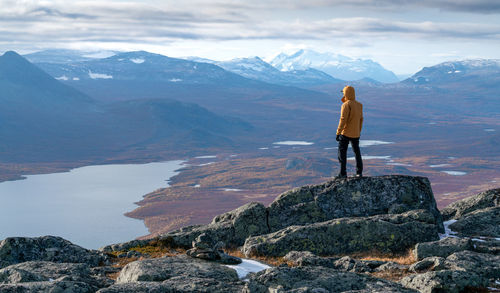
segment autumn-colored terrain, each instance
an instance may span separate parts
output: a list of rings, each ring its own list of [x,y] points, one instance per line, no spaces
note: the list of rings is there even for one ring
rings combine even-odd
[[[127,216],[144,220],[151,233],[148,237],[189,225],[209,223],[214,216],[233,209],[251,201],[256,201],[268,204],[276,198],[279,194],[295,187],[310,184],[315,184],[328,180],[339,172],[335,149],[325,149],[312,146],[282,146],[278,148],[269,148],[250,154],[237,154],[223,153],[212,159],[193,159],[187,162],[179,174],[171,178],[170,187],[157,190],[146,195],[144,199],[138,203],[138,208],[126,214]],[[441,208],[452,202],[470,195],[498,186],[500,181],[500,162],[492,160],[476,158],[442,158],[435,156],[422,157],[409,155],[404,157],[381,159],[365,159],[365,176],[373,176],[391,174],[401,174],[425,176],[430,179],[439,207]],[[393,153],[395,146],[372,146],[361,149],[363,153]],[[460,170],[468,174],[460,176],[447,174],[442,171],[449,170]],[[348,171],[350,175],[354,173],[354,161],[348,161]]]

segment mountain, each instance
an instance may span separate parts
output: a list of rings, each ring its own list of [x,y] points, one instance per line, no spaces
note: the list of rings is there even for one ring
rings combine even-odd
[[[92,59],[109,57],[117,53],[113,51],[81,51],[77,50],[57,49],[50,49],[23,55],[28,60],[33,63],[43,63],[41,62],[50,63],[69,63],[85,61],[92,60]]]
[[[473,84],[478,87],[489,87],[498,88],[498,84],[500,80],[500,59],[470,59],[472,60],[451,61],[438,64],[434,66],[424,68],[409,78],[404,81],[404,83],[409,84],[423,85],[446,86],[452,84],[464,86],[468,84]]]
[[[204,84],[217,83],[222,81],[229,82],[235,82],[243,78],[230,73],[215,65],[167,57],[167,56],[141,51],[116,54],[111,57],[64,64],[59,64],[43,62],[37,64],[50,74],[60,80],[77,81],[87,80],[156,81],[186,84]]]
[[[0,147],[0,160],[4,162],[32,162],[66,160],[102,159],[114,154],[156,145],[162,149],[173,151],[188,148],[188,151],[215,146],[231,146],[234,142],[246,137],[253,128],[250,124],[232,117],[223,117],[197,105],[162,99],[148,99],[120,102],[104,105],[79,91],[57,80],[15,52],[6,52],[0,59],[0,136],[2,140]]]
[[[343,80],[336,79],[329,75],[321,71],[310,68],[303,70],[280,71],[257,56],[252,58],[239,58],[228,61],[212,61],[207,59],[199,58],[194,59],[200,62],[205,62],[215,64],[229,71],[251,79],[257,80],[269,83],[278,84],[288,86],[299,86],[297,87],[312,86],[322,84],[340,83]]]
[[[275,57],[271,62],[273,66],[282,71],[304,70],[309,68],[313,68],[324,72],[336,78],[344,80],[359,80],[365,78],[369,78],[386,83],[398,82],[399,80],[394,73],[384,68],[378,63],[368,59],[355,59],[342,55],[330,53],[320,53],[310,50],[300,50],[290,55],[282,53]]]

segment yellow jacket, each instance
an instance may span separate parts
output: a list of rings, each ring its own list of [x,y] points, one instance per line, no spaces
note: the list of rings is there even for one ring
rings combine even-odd
[[[336,135],[343,135],[352,138],[359,138],[362,128],[363,121],[363,117],[362,104],[355,100],[355,89],[351,86],[346,86],[343,90],[344,95],[342,99],[343,104],[341,110],[341,115]]]

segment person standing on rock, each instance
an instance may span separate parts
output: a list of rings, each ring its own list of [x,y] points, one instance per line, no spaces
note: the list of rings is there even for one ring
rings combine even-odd
[[[341,113],[339,123],[336,134],[336,139],[338,142],[338,159],[341,166],[340,172],[337,177],[339,178],[343,178],[347,177],[346,167],[347,159],[347,152],[349,141],[355,154],[356,164],[356,177],[362,177],[363,167],[362,158],[359,146],[359,140],[363,122],[363,110],[362,104],[355,100],[355,91],[353,87],[348,85],[342,90],[343,96],[341,100],[343,103],[341,109]]]

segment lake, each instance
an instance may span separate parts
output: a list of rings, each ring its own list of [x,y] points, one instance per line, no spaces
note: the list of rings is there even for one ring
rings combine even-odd
[[[7,237],[20,236],[33,237],[45,235],[59,236],[83,247],[95,249],[108,244],[128,241],[149,233],[143,221],[125,217],[124,213],[131,211],[138,206],[133,203],[141,200],[142,196],[159,188],[168,186],[168,181],[182,165],[183,161],[178,160],[157,163],[104,165],[89,166],[73,169],[69,172],[37,175],[27,175],[25,180],[9,181],[0,183],[0,240]]]

